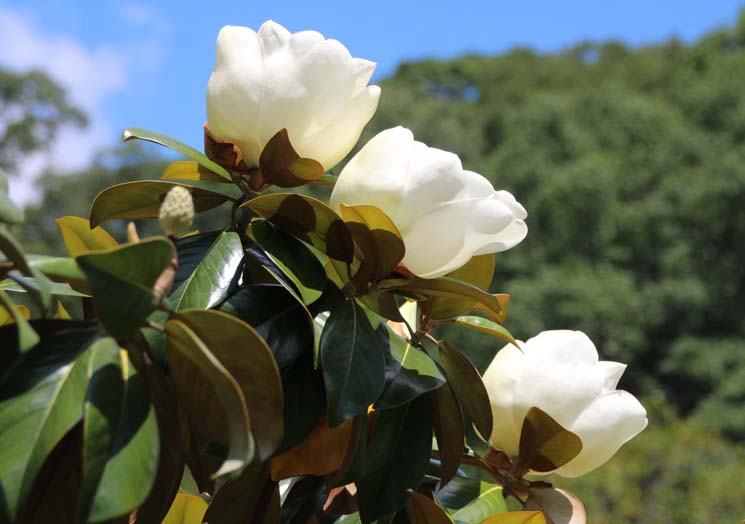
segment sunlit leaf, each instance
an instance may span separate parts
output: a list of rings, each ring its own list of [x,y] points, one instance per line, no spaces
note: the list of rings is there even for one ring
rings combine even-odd
[[[128,128],[123,132],[122,141],[124,142],[135,139],[139,139],[155,143],[164,146],[185,156],[193,160],[210,171],[220,176],[226,180],[231,181],[231,177],[227,170],[211,160],[204,154],[193,148],[177,140],[162,134],[138,128]]]
[[[24,306],[16,306],[4,290],[0,289],[0,326],[11,323],[16,324],[17,330],[17,342],[18,350],[22,352],[29,350],[39,342],[39,336],[27,321],[30,316],[30,311]],[[2,348],[8,350],[11,348]]]
[[[461,281],[466,282],[484,291],[487,291],[491,283],[495,267],[495,258],[493,254],[487,254],[473,257],[462,267],[445,275],[448,278]],[[472,300],[437,297],[432,299],[432,303],[429,309],[429,313],[432,319],[446,319],[455,317],[472,308],[476,301]]]
[[[201,497],[196,496],[185,493],[178,493],[162,523],[165,524],[202,524],[208,505]]]
[[[454,323],[497,338],[507,343],[516,344],[515,340],[508,330],[502,326],[492,321],[482,317],[474,316],[460,316],[453,321]]]
[[[207,181],[226,183],[231,181],[222,176],[205,168],[195,161],[175,161],[168,165],[165,171],[161,177],[161,180],[171,180],[175,181],[182,180]]]
[[[26,291],[33,299],[44,315],[51,304],[51,282],[37,269],[30,265],[22,247],[4,226],[0,225],[0,251],[12,264],[16,271],[9,271],[0,267],[0,274],[3,278],[7,275]]]
[[[94,228],[90,228],[90,222],[84,218],[73,216],[67,216],[56,219],[56,222],[59,227],[67,250],[70,257],[76,257],[79,255],[94,251],[98,251],[116,247],[117,243],[102,227],[98,226]]]
[[[481,483],[481,491],[476,498],[460,509],[453,514],[453,518],[456,522],[473,523],[478,523],[483,521],[489,517],[496,514],[507,512],[508,508],[503,495],[502,487],[497,485]]]

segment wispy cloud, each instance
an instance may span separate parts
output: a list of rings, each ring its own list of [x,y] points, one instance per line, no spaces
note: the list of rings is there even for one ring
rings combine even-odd
[[[165,57],[161,41],[168,29],[154,11],[140,4],[121,4],[129,7],[116,7],[116,13],[124,22],[138,25],[138,38],[133,42],[108,42],[97,45],[87,45],[71,34],[55,33],[53,28],[46,27],[32,11],[0,6],[0,65],[15,71],[42,69],[66,89],[72,101],[89,115],[91,124],[86,130],[68,129],[61,133],[49,152],[25,160],[19,173],[11,181],[11,195],[16,201],[27,202],[34,200],[33,180],[45,165],[53,165],[56,170],[75,170],[86,165],[98,149],[110,145],[118,135],[118,131],[109,128],[103,104],[113,96],[129,88],[135,75],[154,71]]]

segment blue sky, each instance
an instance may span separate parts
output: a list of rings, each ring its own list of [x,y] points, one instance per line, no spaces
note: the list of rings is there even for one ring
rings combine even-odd
[[[136,126],[161,131],[198,147],[202,144],[201,127],[205,119],[204,92],[214,61],[215,37],[222,26],[228,24],[256,27],[270,17],[293,31],[314,29],[345,44],[353,55],[377,61],[376,79],[392,73],[399,62],[425,57],[452,57],[466,52],[495,53],[517,46],[528,46],[544,51],[557,50],[586,39],[619,39],[633,45],[661,41],[674,35],[688,42],[716,27],[734,23],[743,0],[676,1],[670,0],[584,0],[440,1],[419,2],[384,0],[376,2],[335,1],[295,2],[267,1],[183,1],[137,2],[37,0],[0,1],[0,65],[18,70],[41,66],[68,88],[73,99],[90,113],[93,124],[88,131],[63,135],[51,154],[35,160],[16,179],[14,193],[23,200],[30,198],[28,179],[46,163],[72,168],[83,166],[95,150],[116,142],[123,127]]]

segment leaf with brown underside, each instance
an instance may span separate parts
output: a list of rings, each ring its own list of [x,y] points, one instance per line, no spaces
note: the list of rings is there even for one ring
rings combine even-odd
[[[541,510],[545,515],[549,524],[586,524],[587,521],[585,509],[581,501],[574,495],[562,489],[546,488],[531,489],[529,498],[525,508]]]
[[[472,257],[465,265],[458,269],[447,274],[446,277],[466,282],[484,291],[487,291],[492,281],[495,267],[495,258],[493,254],[489,254]],[[447,299],[440,297],[431,298],[431,304],[429,307],[429,314],[431,318],[438,320],[453,318],[469,310],[476,305],[476,301],[467,299]]]
[[[301,157],[292,146],[286,129],[280,129],[269,141],[265,146],[260,156],[259,162],[262,175],[265,183],[276,185],[280,187],[296,187],[310,183],[320,178],[324,172],[323,166],[315,160]]]
[[[516,469],[523,473],[532,470],[538,472],[550,472],[564,465],[578,455],[582,449],[582,442],[579,437],[562,426],[545,412],[534,406],[528,411],[523,422],[519,446],[519,455],[516,461]]]

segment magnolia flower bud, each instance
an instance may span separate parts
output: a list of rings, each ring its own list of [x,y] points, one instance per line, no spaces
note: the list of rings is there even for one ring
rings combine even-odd
[[[161,205],[159,213],[159,219],[163,228],[168,235],[176,236],[184,232],[192,224],[195,214],[194,204],[190,191],[182,186],[174,186],[166,195]]]
[[[494,423],[490,442],[513,458],[518,454],[521,429],[526,414],[531,407],[540,408],[568,430],[578,435],[582,442],[582,450],[575,458],[553,472],[564,477],[577,477],[597,468],[611,458],[623,444],[641,432],[647,425],[646,410],[632,394],[615,389],[626,366],[620,363],[600,360],[593,342],[583,333],[578,331],[558,330],[543,332],[524,343],[518,342],[521,349],[509,344],[498,352],[483,377],[490,399]]]
[[[341,205],[373,205],[384,211],[397,226],[403,238],[406,251],[403,264],[411,272],[422,278],[435,278],[446,274],[466,264],[473,256],[507,250],[522,241],[527,234],[526,211],[508,191],[495,191],[489,180],[476,173],[464,170],[457,155],[427,146],[414,140],[412,132],[402,127],[396,127],[382,132],[371,139],[348,163],[340,175],[330,199],[330,206],[338,211]]]
[[[282,128],[286,128],[292,145],[300,156],[318,161],[327,171],[346,156],[358,140],[361,132],[376,110],[380,93],[380,87],[367,85],[376,64],[366,60],[352,57],[347,49],[337,40],[327,40],[318,32],[304,31],[293,34],[274,21],[266,21],[257,32],[245,27],[225,26],[218,35],[216,64],[207,88],[208,127],[213,135],[239,146],[248,165],[258,166],[259,157],[266,143]]]

